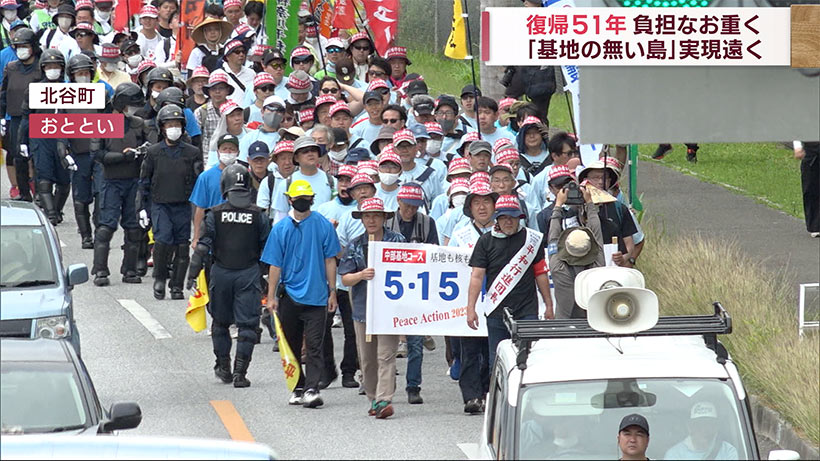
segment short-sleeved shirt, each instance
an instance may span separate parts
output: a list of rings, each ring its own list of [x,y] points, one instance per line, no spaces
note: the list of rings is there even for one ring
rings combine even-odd
[[[304,175],[299,169],[291,175],[290,180],[278,181],[275,186],[272,208],[283,213],[287,213],[291,208],[285,195],[289,182],[300,180],[305,180],[310,183],[315,196],[313,206],[316,206],[331,200],[333,195],[334,185],[333,178],[328,176],[324,171],[318,170],[314,175],[310,176]]]
[[[267,240],[261,259],[264,263],[281,268],[280,280],[290,298],[297,303],[310,306],[323,306],[327,304],[328,292],[327,275],[325,269],[325,259],[335,257],[341,250],[336,233],[330,222],[318,213],[312,213],[297,225],[295,219],[288,217],[275,224]]]
[[[355,147],[369,148],[370,144],[377,138],[382,125],[375,125],[371,123],[365,111],[365,117],[362,119],[354,123],[350,130],[351,138],[351,146],[358,138],[363,140]]]
[[[382,199],[384,203],[384,209],[390,211],[394,211],[398,209],[398,194],[400,187],[392,191],[385,191],[382,187],[380,182],[376,186],[376,197]]]
[[[626,246],[623,240],[624,237],[631,237],[638,232],[628,208],[616,202],[612,202],[599,206],[599,216],[601,224],[603,242],[608,243],[612,241],[612,237],[618,237],[618,247],[620,252],[626,253]]]
[[[212,168],[203,172],[197,179],[190,197],[190,202],[200,208],[207,209],[220,204],[226,200],[222,197],[220,185],[222,168]]]
[[[334,220],[339,223],[341,218],[347,213],[357,209],[357,203],[354,201],[347,205],[342,204],[338,197],[337,197],[332,200],[324,203],[313,208],[314,212],[321,214],[328,220]],[[347,291],[349,288],[341,284],[341,274],[337,273],[337,289]],[[337,237],[338,235],[338,224],[337,225]]]
[[[276,144],[280,139],[280,135],[276,131],[268,132],[259,128],[254,130],[250,130],[240,139],[239,146],[239,153],[238,160],[245,162],[248,162],[248,152],[251,145],[257,141],[262,141],[266,143],[270,151],[272,152]]]
[[[477,241],[470,259],[469,266],[486,269],[486,285],[489,289],[499,274],[526,242],[527,231],[522,229],[514,235],[504,238],[498,238],[493,236],[492,232],[484,233]],[[520,318],[530,315],[538,315],[538,299],[535,280],[534,265],[544,260],[544,251],[536,251],[535,259],[515,286],[509,291],[489,317],[502,318],[504,306],[511,308],[514,318]],[[543,243],[537,247],[543,248]]]
[[[338,272],[342,275],[359,272],[367,268],[368,233],[364,232],[353,240],[346,250],[340,261]],[[352,319],[359,322],[366,322],[367,281],[362,280],[352,287]],[[404,242],[405,238],[400,234],[384,228],[384,236],[382,241],[389,242]]]
[[[341,247],[347,247],[352,242],[355,237],[366,231],[360,219],[356,219],[352,217],[352,209],[343,214],[339,220],[339,224],[337,227],[337,234]]]

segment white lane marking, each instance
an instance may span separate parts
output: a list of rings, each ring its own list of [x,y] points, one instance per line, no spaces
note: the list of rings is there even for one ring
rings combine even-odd
[[[459,449],[463,452],[468,459],[479,459],[479,452],[477,443],[458,443],[457,445]]]
[[[60,245],[62,248],[66,248],[68,246],[61,240],[59,240]]]
[[[118,299],[117,301],[138,321],[157,339],[167,339],[172,337],[170,333],[143,307],[134,300],[126,299]]]

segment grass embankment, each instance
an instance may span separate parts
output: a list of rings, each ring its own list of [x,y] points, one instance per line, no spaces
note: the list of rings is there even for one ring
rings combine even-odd
[[[820,349],[820,335],[810,334],[799,340],[797,329],[796,298],[793,285],[781,274],[771,274],[747,257],[736,244],[703,239],[697,236],[680,237],[668,235],[651,224],[645,227],[651,243],[642,254],[638,267],[645,275],[648,288],[658,293],[661,315],[703,314],[712,312],[712,301],[720,301],[733,318],[733,333],[719,338],[726,346],[739,369],[747,389],[767,405],[776,410],[800,432],[815,444],[820,443],[820,386],[820,365],[817,360]]]

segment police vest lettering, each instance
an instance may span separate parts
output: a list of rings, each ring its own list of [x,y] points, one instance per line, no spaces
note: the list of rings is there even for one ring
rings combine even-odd
[[[251,224],[253,224],[253,217],[252,213],[245,213],[234,211],[229,212],[225,212],[221,213],[221,222],[224,223]]]

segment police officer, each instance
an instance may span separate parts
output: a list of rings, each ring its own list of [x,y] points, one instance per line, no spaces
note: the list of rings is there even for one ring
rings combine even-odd
[[[7,152],[7,162],[11,161],[15,170],[15,175],[20,193],[21,200],[32,201],[31,192],[29,186],[29,155],[28,148],[22,149],[18,134],[22,119],[23,97],[30,83],[39,81],[42,77],[38,63],[41,52],[34,32],[28,28],[22,28],[13,33],[12,42],[18,60],[8,63],[3,74],[2,89],[0,93],[0,119],[4,119],[7,114],[11,120],[2,120],[5,133],[3,145]]]
[[[104,178],[101,190],[101,207],[99,221],[94,243],[94,261],[91,273],[95,275],[94,286],[105,286],[109,284],[108,256],[110,248],[110,242],[119,222],[125,233],[125,242],[121,272],[123,283],[142,283],[137,270],[137,259],[144,233],[137,221],[136,201],[140,168],[144,156],[136,149],[147,141],[147,132],[144,122],[141,118],[131,115],[144,104],[144,96],[142,90],[136,84],[128,82],[119,85],[115,91],[112,101],[113,113],[121,113],[124,117],[124,138],[110,138],[99,140],[91,146],[104,170]]]
[[[92,236],[91,218],[89,209],[95,195],[93,190],[92,177],[95,167],[95,163],[91,151],[92,138],[73,138],[71,139],[58,139],[58,149],[69,152],[76,163],[77,169],[71,173],[72,187],[72,194],[74,209],[78,230],[81,236],[83,249],[94,249],[94,242]],[[67,67],[67,73],[71,82],[84,83],[90,83],[95,72],[95,68],[90,58],[83,54],[76,54],[69,59]],[[98,111],[91,109],[76,109],[65,111],[71,113],[92,113]],[[98,218],[98,212],[94,212],[95,222]]]
[[[40,205],[46,212],[48,217],[52,224],[56,225],[63,221],[62,210],[68,198],[70,190],[70,176],[69,171],[76,171],[78,166],[63,144],[52,138],[29,138],[29,113],[55,113],[47,109],[33,110],[28,108],[29,91],[26,87],[22,102],[22,121],[18,131],[21,153],[30,151],[35,154],[33,159],[37,180],[37,189],[40,199]],[[49,49],[42,52],[39,65],[42,76],[41,82],[51,83],[64,82],[65,60],[61,52],[54,49]]]
[[[185,269],[189,263],[188,249],[191,232],[191,208],[188,201],[196,179],[203,169],[202,155],[199,149],[180,140],[184,131],[185,117],[181,107],[172,104],[162,108],[157,115],[157,125],[164,139],[149,147],[142,164],[137,205],[140,226],[147,229],[153,220],[154,252],[154,297],[162,300],[165,296],[165,284],[169,277],[168,264],[175,250],[177,255],[173,258],[173,273],[170,283],[171,299],[185,299],[182,290],[185,277]]]
[[[225,383],[233,382],[234,387],[249,387],[250,383],[246,376],[257,335],[260,317],[259,302],[261,295],[259,260],[270,231],[270,221],[263,209],[253,205],[250,174],[247,168],[239,164],[232,164],[222,171],[220,185],[222,196],[228,201],[209,209],[206,216],[204,231],[199,239],[190,264],[187,287],[192,288],[198,275],[203,268],[205,259],[212,252],[214,260],[210,273],[209,292],[211,305],[213,350],[216,357],[215,376]],[[233,371],[231,375],[231,339],[228,326],[235,323],[238,329],[237,347]]]
[[[173,75],[168,69],[158,67],[149,71],[145,84],[146,102],[142,110],[138,115],[146,120],[153,119],[155,115],[154,108],[156,105],[156,100],[161,92],[167,88],[173,86]]]
[[[155,99],[155,102],[149,118],[145,118],[152,131],[151,138],[154,143],[160,141],[160,135],[156,125],[156,115],[161,108],[170,104],[174,104],[183,107],[183,111],[186,119],[185,131],[182,140],[199,148],[201,140],[201,131],[191,110],[185,106],[185,97],[183,91],[174,85],[161,91]],[[144,115],[147,112],[143,111]]]

